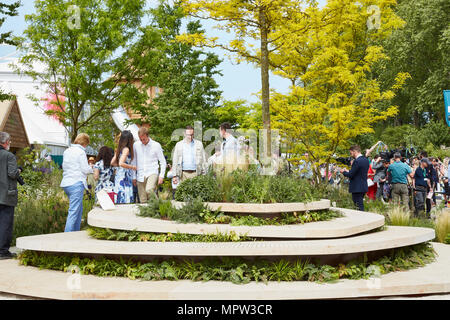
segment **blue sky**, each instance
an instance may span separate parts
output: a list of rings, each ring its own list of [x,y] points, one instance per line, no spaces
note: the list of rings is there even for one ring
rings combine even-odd
[[[223,97],[228,100],[233,100],[242,99],[254,102],[259,101],[255,94],[261,89],[260,71],[252,65],[246,63],[236,64],[232,63],[223,50],[211,50],[220,56],[223,61],[219,67],[223,75],[222,77],[216,77],[216,80],[223,92]],[[13,31],[14,35],[21,35],[26,26],[24,18],[26,14],[34,13],[34,0],[21,0],[22,5],[19,9],[19,15],[16,17],[8,17],[2,28],[1,32]],[[287,92],[290,84],[291,83],[287,80],[277,76],[271,75],[270,80],[270,87],[280,92]],[[214,36],[227,37],[228,35],[221,33],[212,28],[212,23],[204,20],[202,23],[208,35]],[[0,58],[15,51],[14,47],[8,46],[0,46]],[[158,1],[153,0],[149,0],[147,4],[152,5]],[[321,5],[327,2],[325,0],[318,0]],[[15,0],[6,0],[5,3],[13,3]]]

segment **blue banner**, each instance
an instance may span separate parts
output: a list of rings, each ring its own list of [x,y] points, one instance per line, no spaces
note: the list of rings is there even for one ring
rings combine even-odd
[[[450,90],[444,90],[444,94],[445,110],[445,116],[448,126],[450,126]]]

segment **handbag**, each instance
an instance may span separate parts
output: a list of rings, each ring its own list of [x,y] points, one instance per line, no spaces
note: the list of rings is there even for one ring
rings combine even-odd
[[[368,177],[367,181],[368,187],[370,187],[374,185],[374,182],[370,179]]]

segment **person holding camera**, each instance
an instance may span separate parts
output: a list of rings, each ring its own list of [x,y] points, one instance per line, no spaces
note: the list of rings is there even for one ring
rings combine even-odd
[[[354,159],[352,163],[351,170],[341,169],[341,173],[346,177],[350,178],[349,188],[349,192],[352,193],[352,199],[355,204],[360,211],[364,211],[364,196],[368,190],[368,184],[367,182],[369,166],[370,164],[368,159],[361,154],[361,150],[358,145],[354,145],[349,148],[350,154]]]
[[[13,233],[14,210],[17,205],[18,197],[17,183],[20,178],[21,169],[17,167],[16,157],[9,151],[11,143],[11,139],[9,134],[5,132],[0,132],[0,260],[13,258],[16,255],[9,251]]]

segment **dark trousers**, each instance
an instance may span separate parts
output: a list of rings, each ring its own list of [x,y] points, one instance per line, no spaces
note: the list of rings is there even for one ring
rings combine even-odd
[[[424,211],[425,209],[425,205],[427,192],[427,188],[426,187],[416,186],[416,193],[414,198],[415,202],[415,216],[418,216],[420,212]]]
[[[12,206],[0,205],[0,255],[6,254],[9,250],[13,234],[14,209],[14,207]]]
[[[364,211],[364,201],[363,201],[365,193],[352,193],[352,199],[354,203],[355,204],[359,211]]]

